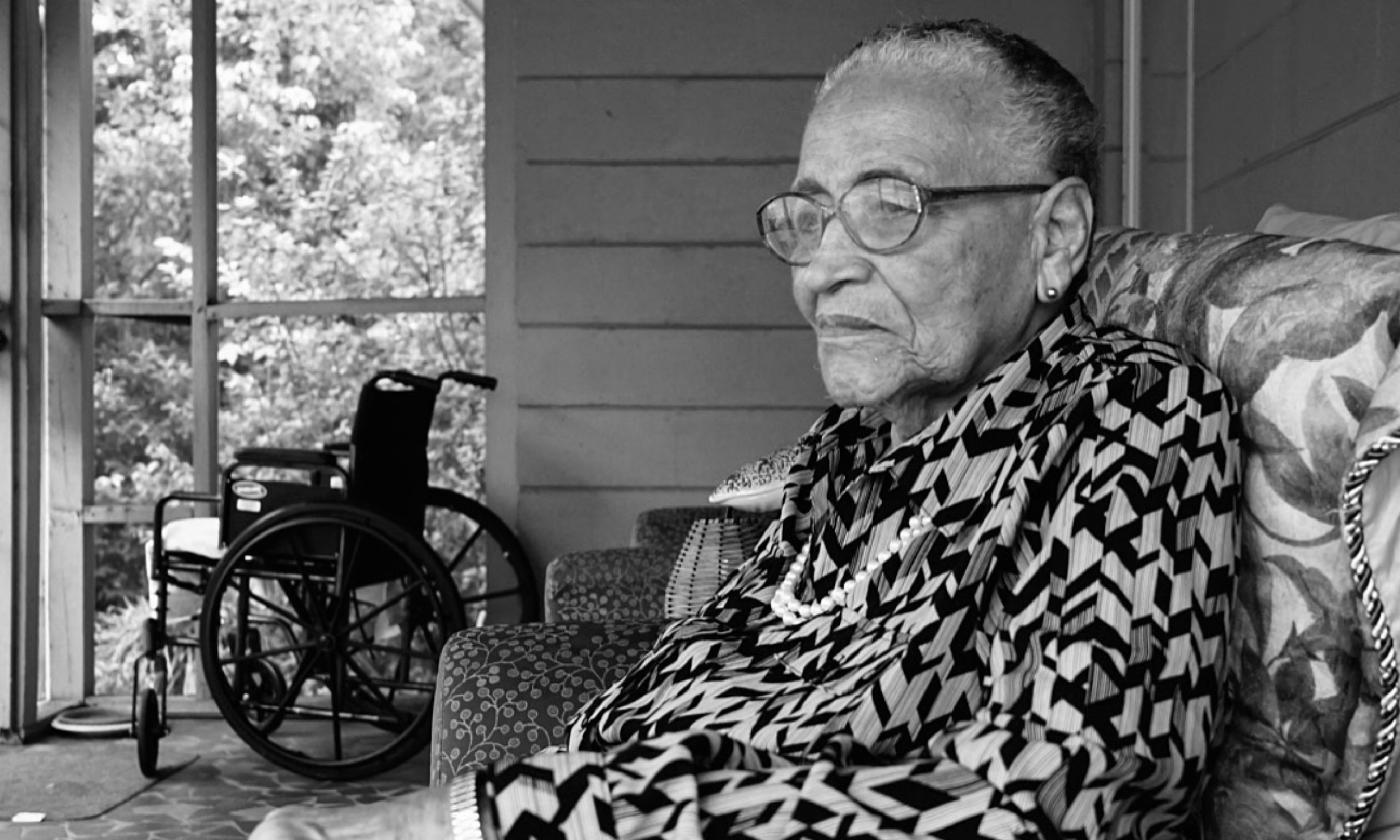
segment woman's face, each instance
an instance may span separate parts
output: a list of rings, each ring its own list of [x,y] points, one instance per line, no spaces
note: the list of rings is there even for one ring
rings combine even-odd
[[[1039,194],[1005,194],[970,197],[930,206],[912,240],[891,253],[873,254],[855,243],[837,219],[827,226],[821,246],[809,265],[793,268],[793,290],[798,307],[815,331],[825,388],[839,405],[885,406],[894,415],[915,407],[931,421],[995,367],[1026,344],[1045,319],[1037,309],[1031,230]],[[805,128],[795,188],[830,206],[855,183],[877,174],[897,176],[928,188],[1046,180],[1010,168],[983,126],[1001,91],[984,83],[930,79],[863,70],[839,83],[815,108]]]

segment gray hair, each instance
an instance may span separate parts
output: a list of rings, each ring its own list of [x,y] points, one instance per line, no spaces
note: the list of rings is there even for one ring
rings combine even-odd
[[[1000,105],[1006,117],[997,136],[1007,151],[1034,166],[1046,166],[1059,178],[1078,176],[1094,191],[1098,183],[1102,130],[1098,111],[1079,80],[1039,46],[1028,40],[976,19],[889,25],[861,41],[827,73],[816,93],[817,104],[844,78],[861,69],[896,69],[955,75],[1001,82],[1010,94]]]

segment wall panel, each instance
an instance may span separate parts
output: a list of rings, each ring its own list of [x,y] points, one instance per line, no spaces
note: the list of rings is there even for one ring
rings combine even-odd
[[[761,4],[748,0],[590,0],[562,3],[545,0],[515,0],[519,10],[519,72],[525,77],[619,76],[807,76],[819,73],[863,35],[887,23],[929,17],[979,17],[1006,26],[1032,37],[1075,72],[1090,72],[1093,62],[1092,0],[939,0],[764,0]]]
[[[819,77],[815,75],[800,79],[592,79],[558,79],[523,81],[520,86],[520,108],[529,118],[521,122],[521,148],[527,164],[543,161],[663,161],[668,162],[795,161],[800,141],[802,125]]]
[[[1361,218],[1400,211],[1400,170],[1389,163],[1396,155],[1396,138],[1400,136],[1400,101],[1354,121],[1325,136],[1270,159],[1198,194],[1197,207],[1201,219],[1210,220],[1218,231],[1253,229],[1269,205],[1278,202],[1306,211],[1353,218]]]
[[[677,406],[778,407],[809,406],[822,402],[822,388],[816,366],[814,338],[807,329],[757,329],[753,330],[534,328],[522,331],[519,396],[521,406]]]
[[[1282,201],[1303,210],[1355,217],[1400,210],[1400,178],[1395,175],[1396,110],[1400,103],[1400,6],[1390,0],[1362,0],[1344,5],[1256,0],[1252,3],[1198,4],[1196,201],[1199,223],[1220,230],[1252,228],[1269,204]]]
[[[521,325],[543,325],[772,326],[796,327],[805,324],[792,302],[789,270],[758,244],[755,231],[750,245],[651,247],[525,247],[519,253],[516,311]]]
[[[520,465],[538,485],[560,488],[629,488],[690,486],[698,483],[711,488],[739,465],[794,441],[815,419],[823,406],[816,404],[803,409],[674,409],[652,410],[632,408],[522,408],[520,418]],[[630,458],[616,458],[618,452],[629,452]]]
[[[538,165],[525,168],[518,176],[519,238],[523,245],[556,244],[751,243],[755,234],[754,212],[763,200],[788,186],[793,177],[793,165],[713,166],[618,165],[614,166]]]

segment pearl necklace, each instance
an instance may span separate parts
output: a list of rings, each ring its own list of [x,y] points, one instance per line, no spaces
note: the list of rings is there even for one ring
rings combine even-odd
[[[770,601],[770,606],[785,625],[795,625],[831,611],[846,602],[857,585],[862,583],[876,570],[896,556],[902,555],[915,540],[929,531],[932,525],[932,517],[924,512],[912,517],[908,526],[901,529],[897,537],[891,541],[886,549],[876,553],[850,578],[827,594],[811,602],[804,602],[795,596],[795,588],[809,561],[811,540],[804,544],[791,563]]]

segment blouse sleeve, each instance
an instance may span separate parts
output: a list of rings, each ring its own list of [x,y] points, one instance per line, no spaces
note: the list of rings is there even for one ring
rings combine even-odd
[[[998,591],[1000,617],[987,633],[986,702],[966,720],[935,734],[914,756],[879,764],[848,741],[832,739],[823,753],[799,765],[711,732],[676,733],[606,752],[543,755],[483,772],[503,837],[587,837],[1096,838],[1155,835],[1184,829],[1206,775],[1204,763],[1223,710],[1226,633],[1233,596],[1239,456],[1233,408],[1219,383],[1199,366],[1134,367],[1099,384],[1071,418],[1050,501],[1037,510],[1014,547]]]

